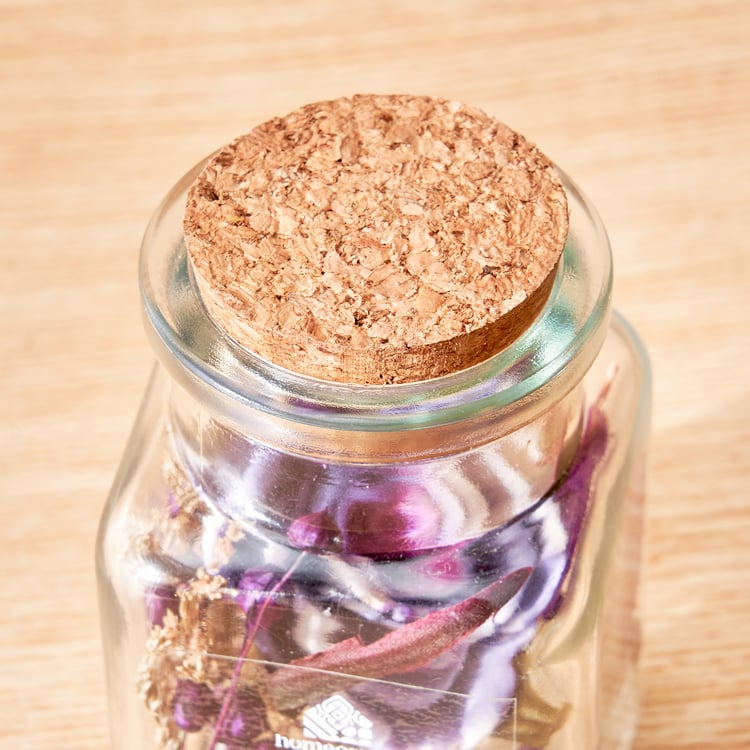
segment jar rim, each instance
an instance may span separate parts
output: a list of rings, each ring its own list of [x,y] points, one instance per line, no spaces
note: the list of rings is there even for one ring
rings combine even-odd
[[[182,230],[182,217],[188,188],[204,165],[205,160],[192,169],[167,194],[150,221],[142,243],[139,276],[147,328],[161,365],[185,388],[239,425],[265,417],[315,429],[376,433],[421,430],[486,418],[503,419],[509,431],[533,419],[540,401],[562,398],[582,378],[602,345],[609,313],[612,281],[611,251],[606,231],[594,207],[567,175],[559,172],[569,200],[570,228],[550,297],[530,326],[510,345],[477,365],[430,380],[388,385],[343,384],[298,374],[276,365],[243,348],[216,325],[204,307],[191,272]]]

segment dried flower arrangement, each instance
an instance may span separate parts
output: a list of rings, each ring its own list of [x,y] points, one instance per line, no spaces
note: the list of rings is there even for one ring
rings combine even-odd
[[[603,412],[598,403],[591,407],[575,458],[556,486],[519,518],[470,542],[434,550],[394,549],[388,558],[356,552],[342,556],[351,564],[428,565],[432,573],[474,583],[475,592],[460,601],[429,609],[406,600],[369,613],[353,635],[336,640],[337,633],[350,631],[351,610],[327,616],[325,637],[331,644],[317,652],[305,653],[303,629],[311,624],[306,610],[320,611],[322,597],[315,571],[322,557],[341,556],[340,545],[324,549],[333,537],[346,538],[347,529],[331,530],[331,516],[324,510],[291,523],[287,540],[291,557],[280,559],[278,567],[238,568],[247,531],[227,520],[209,548],[202,544],[199,555],[208,555],[197,573],[170,589],[161,586],[149,592],[147,606],[151,627],[139,679],[140,694],[158,724],[157,750],[273,748],[276,737],[301,738],[302,714],[322,699],[338,693],[373,717],[379,714],[389,728],[375,748],[411,748],[409,737],[416,736],[436,748],[465,747],[459,734],[468,721],[487,728],[486,737],[512,737],[524,747],[542,747],[563,721],[569,706],[547,704],[528,683],[527,648],[537,632],[561,607],[592,496],[596,471],[605,454],[609,438]],[[214,509],[202,499],[172,460],[164,467],[170,492],[163,501],[162,514],[141,544],[156,556],[177,528],[188,539]],[[404,500],[383,512],[399,513],[404,527],[417,527],[429,521]],[[497,695],[497,685],[505,685],[503,697],[514,702],[513,721],[505,703],[456,701],[453,696]],[[425,695],[434,702],[449,697],[438,718],[422,704]],[[403,685],[424,686],[426,693],[417,699]]]

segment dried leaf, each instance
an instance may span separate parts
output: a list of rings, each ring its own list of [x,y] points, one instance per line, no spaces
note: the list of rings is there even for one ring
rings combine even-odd
[[[270,691],[279,710],[289,710],[314,701],[350,682],[350,676],[366,678],[380,678],[391,674],[414,671],[423,667],[458,643],[481,625],[516,595],[531,573],[531,568],[522,568],[489,585],[473,596],[459,603],[432,613],[389,633],[371,644],[366,644],[357,636],[333,645],[325,651],[295,660],[289,664],[294,667],[304,667],[308,669],[281,669],[270,679]]]

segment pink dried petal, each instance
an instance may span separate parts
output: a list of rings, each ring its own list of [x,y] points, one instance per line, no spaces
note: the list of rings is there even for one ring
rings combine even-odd
[[[345,552],[371,556],[411,553],[434,546],[439,542],[443,521],[442,512],[425,488],[418,485],[398,482],[381,487],[376,497],[351,502],[348,506],[343,526]]]
[[[291,523],[287,533],[288,542],[294,547],[301,550],[313,549],[332,551],[341,547],[338,542],[339,531],[334,520],[327,511],[316,511],[296,519]]]

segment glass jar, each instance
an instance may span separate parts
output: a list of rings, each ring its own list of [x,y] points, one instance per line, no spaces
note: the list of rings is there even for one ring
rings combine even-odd
[[[355,748],[613,750],[630,747],[637,720],[636,673],[639,638],[637,607],[645,446],[649,419],[649,379],[646,357],[630,327],[610,310],[611,262],[607,236],[592,207],[569,179],[563,178],[570,205],[570,231],[550,297],[540,314],[511,346],[474,367],[429,381],[387,386],[343,385],[294,374],[246,352],[214,324],[203,307],[192,276],[180,224],[186,194],[200,166],[167,195],[146,232],[140,270],[147,326],[159,359],[101,521],[97,557],[113,748],[117,750],[223,750],[281,748],[336,750]]]

